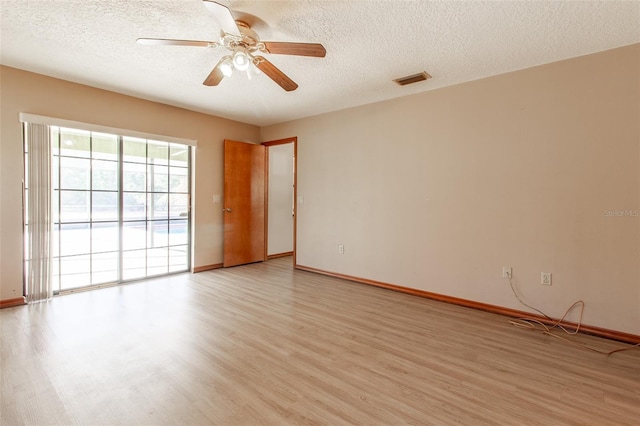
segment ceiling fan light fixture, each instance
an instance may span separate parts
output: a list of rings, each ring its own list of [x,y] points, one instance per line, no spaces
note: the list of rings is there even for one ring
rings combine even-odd
[[[251,61],[247,53],[242,49],[238,49],[233,56],[233,64],[236,69],[240,71],[245,71],[249,68]]]
[[[235,19],[228,7],[215,0],[202,0],[207,10],[220,24],[221,29],[218,41],[186,40],[177,39],[139,38],[137,43],[150,45],[189,46],[220,48],[227,53],[219,60],[205,79],[202,84],[206,86],[218,86],[225,77],[230,77],[236,72],[246,72],[249,79],[254,76],[262,73],[287,92],[296,90],[298,86],[294,81],[264,57],[258,54],[263,53],[314,57],[321,58],[326,56],[326,49],[318,43],[278,42],[279,41],[261,42],[257,34],[247,22]]]
[[[220,70],[223,74],[226,77],[230,77],[233,73],[233,64],[232,60],[230,56],[227,56],[227,57],[223,59],[220,65]]]

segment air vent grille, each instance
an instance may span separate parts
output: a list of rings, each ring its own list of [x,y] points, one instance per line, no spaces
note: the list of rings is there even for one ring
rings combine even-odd
[[[429,74],[425,72],[420,73],[403,77],[394,80],[392,80],[398,84],[398,85],[403,86],[415,83],[426,80],[432,78]]]

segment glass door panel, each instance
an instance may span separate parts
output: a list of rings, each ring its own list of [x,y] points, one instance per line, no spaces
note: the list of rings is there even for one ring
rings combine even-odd
[[[76,288],[108,283],[112,283],[189,270],[189,237],[190,147],[182,145],[80,130],[51,127],[52,153],[53,267],[54,285],[57,292]]]

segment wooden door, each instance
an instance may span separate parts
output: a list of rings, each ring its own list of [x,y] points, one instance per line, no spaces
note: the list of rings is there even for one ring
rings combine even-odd
[[[224,140],[224,251],[223,266],[228,267],[265,260],[265,146],[241,142]]]

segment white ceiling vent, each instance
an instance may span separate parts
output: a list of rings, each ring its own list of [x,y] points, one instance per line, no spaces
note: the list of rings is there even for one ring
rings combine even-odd
[[[432,78],[429,74],[425,72],[421,72],[421,73],[411,75],[403,77],[394,80],[392,80],[398,84],[398,85],[403,86],[415,83],[426,80]]]

